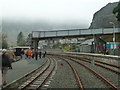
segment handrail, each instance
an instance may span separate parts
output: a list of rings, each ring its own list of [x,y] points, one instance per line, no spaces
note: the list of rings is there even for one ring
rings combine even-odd
[[[101,28],[99,29],[79,29],[65,30],[58,30],[52,31],[54,30],[50,31],[32,31],[32,36],[33,38],[48,37],[52,37],[55,36],[53,37],[57,36],[55,37],[60,36],[68,36],[75,35],[73,36],[78,35],[86,35],[101,34],[112,34],[113,32],[113,28],[104,28],[106,29]],[[114,32],[116,33],[120,33],[120,28],[115,28]]]

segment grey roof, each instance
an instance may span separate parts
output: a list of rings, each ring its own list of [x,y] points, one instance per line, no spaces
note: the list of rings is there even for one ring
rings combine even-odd
[[[87,45],[85,44],[89,45],[92,45],[92,42],[95,40],[93,39],[89,39],[81,43],[81,45]]]

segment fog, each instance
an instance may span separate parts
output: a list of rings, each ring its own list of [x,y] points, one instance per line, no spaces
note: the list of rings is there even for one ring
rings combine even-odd
[[[0,30],[2,30],[7,34],[8,38],[7,37],[9,45],[15,45],[18,33],[22,31],[23,32],[25,37],[27,37],[28,34],[35,30],[41,31],[49,30],[53,30],[72,29],[82,29],[89,28],[91,22],[94,14],[96,12],[106,5],[106,4],[118,1],[120,0],[0,0]]]
[[[2,18],[6,20],[10,20],[22,22],[23,21],[33,22],[37,22],[39,21],[51,23],[56,24],[54,23],[61,24],[65,24],[69,25],[74,24],[81,25],[85,25],[84,28],[88,28],[92,20],[93,16],[93,14],[107,4],[111,2],[115,2],[119,0],[3,0],[1,1],[2,11]]]

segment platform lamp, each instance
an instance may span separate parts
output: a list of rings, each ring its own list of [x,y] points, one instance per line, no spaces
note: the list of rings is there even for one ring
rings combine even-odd
[[[93,24],[92,28],[93,40],[94,44],[93,42],[93,53],[97,52],[96,51],[95,40],[94,28],[94,24]],[[92,22],[92,23],[95,23],[94,19]]]
[[[113,52],[115,56],[115,24],[112,22],[108,22],[113,25]]]

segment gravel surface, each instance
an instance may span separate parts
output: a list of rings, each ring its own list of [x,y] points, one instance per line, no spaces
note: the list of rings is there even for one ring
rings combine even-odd
[[[91,57],[89,56],[85,58],[87,58],[93,60],[104,62],[111,64],[118,65],[120,65],[120,61],[111,59],[99,58]],[[76,55],[78,58],[78,56],[84,58],[86,57],[84,56]]]
[[[91,58],[89,57],[88,59],[94,60],[93,59],[97,61],[105,62],[106,63],[115,65],[119,66],[120,62],[120,61],[111,59],[98,58],[93,58],[95,57]]]
[[[69,60],[69,61],[73,66],[74,64],[74,66],[78,72],[80,76],[82,83],[83,81],[84,88],[107,88],[109,87],[105,84],[93,74],[88,70],[79,64],[73,61]]]
[[[96,61],[96,63],[101,65],[107,67],[116,71],[120,71],[120,69],[118,68],[109,66],[104,64],[98,63]]]
[[[89,63],[82,61],[78,60],[81,62],[87,65],[100,74],[104,77],[115,85],[118,86],[119,75],[105,69],[97,66],[90,63]]]
[[[109,88],[109,86],[107,86],[104,82],[99,79],[94,75],[91,73],[89,73],[91,72],[87,70],[82,66],[81,65],[74,63],[76,62],[71,61],[71,62],[77,70],[81,77],[81,79],[83,82],[85,88]],[[100,74],[105,78],[118,87],[120,84],[119,85],[120,81],[120,75],[117,74],[107,70],[101,67],[94,65],[91,63],[84,62],[79,60],[81,62],[87,65],[92,69],[96,71],[96,72]],[[112,64],[116,64],[117,66],[118,61],[114,60],[112,62],[111,58],[110,60],[105,59],[107,60],[101,59],[103,60],[99,60],[105,62]],[[55,76],[56,81],[54,80],[54,84],[55,84],[57,80],[58,83],[60,81],[58,80],[62,80],[58,77],[60,77],[59,74],[57,75],[56,73],[56,78]],[[58,67],[60,67],[60,64],[62,63],[66,63],[63,61],[61,62],[61,60],[58,60]],[[60,73],[59,71],[63,71],[62,72],[67,69],[62,70],[62,67],[61,70],[58,70],[57,73]],[[55,87],[54,87],[52,88],[57,88]],[[67,71],[69,70],[68,68]],[[118,70],[117,68],[116,70]]]
[[[52,82],[50,84],[48,88],[78,88],[76,81],[76,80],[72,71],[68,64],[64,61],[60,59],[56,58],[55,58],[57,61],[57,69],[54,77]]]
[[[113,63],[114,62],[118,63],[117,62],[116,60],[111,61],[113,60],[104,60],[106,61],[102,60],[94,59],[95,61],[99,61],[107,63],[111,64],[116,65],[118,66],[118,65],[114,63],[114,64]],[[120,71],[120,69],[119,69],[115,67],[110,66],[108,65],[96,62],[98,64],[100,64],[107,67],[117,71]],[[91,62],[93,59],[89,60],[86,59],[86,60]],[[81,57],[81,61],[82,59],[84,57]],[[89,59],[90,59],[90,58],[89,57]],[[107,62],[107,61],[108,61],[109,62]],[[110,62],[111,62],[111,63],[110,63]]]

